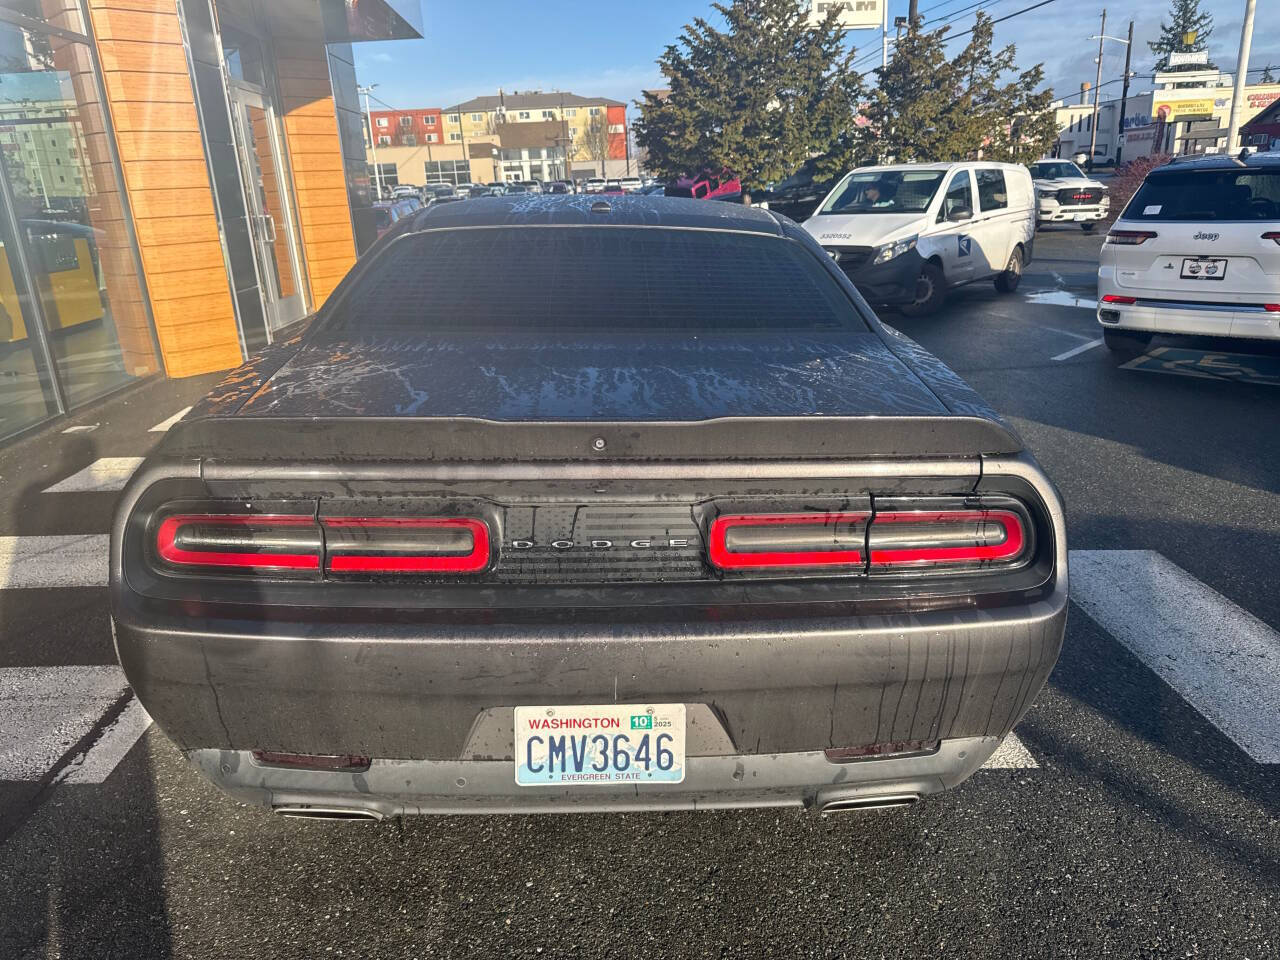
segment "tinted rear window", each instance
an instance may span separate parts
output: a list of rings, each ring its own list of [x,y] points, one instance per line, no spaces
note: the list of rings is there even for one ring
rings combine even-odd
[[[404,236],[380,253],[331,316],[327,329],[335,334],[426,334],[437,331],[633,330],[769,330],[868,329],[848,297],[816,256],[794,240],[724,231],[599,227],[563,228],[507,227],[490,229],[442,230]]]
[[[1125,210],[1123,219],[1142,221],[1280,221],[1280,170],[1221,170],[1164,173],[1149,177],[1141,186]]]

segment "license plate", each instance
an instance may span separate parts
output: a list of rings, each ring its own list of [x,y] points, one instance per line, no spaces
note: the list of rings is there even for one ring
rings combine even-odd
[[[1184,258],[1182,262],[1181,277],[1185,279],[1200,280],[1222,280],[1225,275],[1228,261],[1224,259],[1210,258]]]
[[[685,774],[685,705],[681,704],[629,704],[516,707],[514,754],[517,786],[549,785],[579,786],[683,782]]]
[[[1077,222],[1083,222],[1089,220],[1089,215],[1082,213],[1076,213],[1073,219]]]

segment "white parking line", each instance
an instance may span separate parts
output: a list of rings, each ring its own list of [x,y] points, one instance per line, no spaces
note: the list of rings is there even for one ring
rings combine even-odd
[[[990,758],[986,762],[981,769],[1039,769],[1039,764],[1015,733],[1010,733]]]
[[[102,783],[124,758],[152,723],[151,717],[136,697],[132,697],[121,713],[111,725],[104,729],[96,741],[86,750],[71,760],[58,776],[58,782],[69,783]]]
[[[166,432],[192,409],[191,406],[187,406],[162,422],[152,427],[148,432]]]
[[[1052,361],[1062,361],[1073,357],[1103,344],[1103,339],[1099,338],[1082,344],[1078,346],[1053,357]]]
[[[145,458],[139,457],[105,457],[98,460],[74,474],[46,489],[45,493],[118,491],[123,489],[129,479]]]
[[[125,693],[127,686],[122,670],[118,666],[0,667],[0,775],[0,780],[33,781],[41,779],[82,738],[89,733],[107,710]],[[100,782],[110,771],[100,758],[87,765],[88,756],[79,782]],[[118,749],[128,733],[137,728],[137,718],[121,716],[125,726],[110,739],[107,751],[122,754]]]
[[[1094,338],[1090,336],[1077,333],[1059,328],[1049,327],[1043,327],[1047,330],[1055,333],[1082,341],[1092,342]]]
[[[1070,597],[1094,620],[1147,665],[1212,724],[1258,763],[1280,764],[1280,634],[1155,551],[1073,550],[1069,555]]]
[[[86,425],[76,425],[68,427],[61,432],[64,434],[72,434],[92,432],[98,428],[99,424],[88,424]]]
[[[84,535],[0,537],[0,589],[106,586],[108,574],[108,536],[104,534]]]

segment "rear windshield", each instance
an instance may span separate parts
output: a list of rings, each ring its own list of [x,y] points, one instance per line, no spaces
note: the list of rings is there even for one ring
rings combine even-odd
[[[403,236],[384,250],[354,283],[328,321],[326,331],[338,336],[428,334],[441,331],[468,332],[562,330],[796,331],[840,329],[862,331],[869,329],[850,300],[819,259],[795,240],[727,231],[596,227],[503,227],[488,229],[439,230]]]
[[[1162,173],[1148,178],[1140,187],[1125,210],[1123,219],[1142,221],[1280,221],[1280,170],[1216,170]]]
[[[1040,179],[1081,178],[1085,176],[1075,164],[1067,162],[1039,162],[1031,165],[1029,169],[1033,178]]]

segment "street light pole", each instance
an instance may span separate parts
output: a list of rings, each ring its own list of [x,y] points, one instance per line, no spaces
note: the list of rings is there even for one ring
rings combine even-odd
[[[1126,54],[1122,88],[1122,94],[1117,134],[1116,157],[1116,167],[1120,165],[1122,154],[1122,141],[1125,131],[1125,123],[1127,108],[1127,100],[1131,75],[1131,61],[1134,21],[1130,20],[1128,31],[1128,38],[1126,42]]]
[[[1091,136],[1089,156],[1087,160],[1087,172],[1092,173],[1094,162],[1094,152],[1096,148],[1098,117],[1104,40],[1105,35],[1106,11],[1104,7],[1101,16],[1101,27],[1099,41],[1093,110],[1091,126]]]
[[[1236,72],[1227,139],[1226,150],[1231,154],[1235,149],[1235,142],[1239,134],[1240,118],[1243,102],[1250,54],[1255,12],[1256,0],[1247,0]]]
[[[358,90],[365,98],[367,123],[369,128],[370,148],[374,166],[375,182],[377,190],[377,200],[383,200],[383,187],[381,174],[376,151],[376,134],[373,121],[370,103],[370,92],[379,84],[372,84],[359,87]]]

